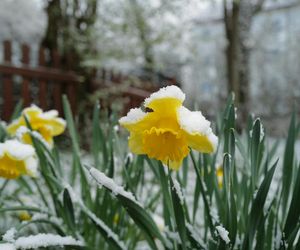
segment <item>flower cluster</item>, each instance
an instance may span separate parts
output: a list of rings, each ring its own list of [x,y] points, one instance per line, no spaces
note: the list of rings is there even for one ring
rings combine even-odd
[[[33,149],[30,131],[27,127],[25,117],[30,124],[32,130],[32,134],[34,134],[45,142],[49,147],[53,147],[53,137],[58,135],[64,132],[66,125],[65,121],[58,117],[58,113],[55,109],[44,113],[38,106],[32,106],[24,109],[20,117],[7,126],[7,132],[13,137],[17,138],[8,140],[3,143],[0,143],[0,176],[9,179],[16,178],[22,175],[28,175],[34,177],[37,175],[37,169],[38,163],[34,148]]]

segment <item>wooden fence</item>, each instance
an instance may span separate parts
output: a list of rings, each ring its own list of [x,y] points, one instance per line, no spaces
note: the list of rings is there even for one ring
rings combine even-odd
[[[41,47],[38,51],[37,66],[32,66],[31,50],[28,45],[21,45],[20,63],[16,64],[12,62],[13,53],[11,40],[3,42],[3,62],[0,62],[0,120],[8,121],[17,102],[22,98],[24,106],[28,106],[33,102],[45,110],[56,109],[62,114],[62,94],[66,94],[70,102],[73,113],[77,113],[77,108],[80,85],[89,83],[92,87],[92,91],[96,91],[113,84],[121,84],[125,77],[120,74],[116,74],[111,71],[102,69],[96,70],[93,79],[88,83],[82,83],[82,77],[75,72],[71,70],[72,56],[68,57],[67,62],[62,65],[60,56],[57,51],[47,51]],[[123,90],[123,95],[127,96],[131,99],[127,107],[138,105],[146,97],[151,93],[141,89],[130,87]],[[49,55],[51,55],[52,61],[51,66],[47,63]]]

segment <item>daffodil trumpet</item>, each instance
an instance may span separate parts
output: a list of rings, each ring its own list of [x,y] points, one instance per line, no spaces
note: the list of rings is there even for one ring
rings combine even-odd
[[[119,120],[119,123],[130,132],[129,143],[129,147],[132,152],[138,154],[145,154],[152,158],[159,160],[166,165],[175,170],[179,169],[183,160],[188,154],[190,150],[189,147],[203,153],[210,153],[215,151],[218,143],[218,139],[211,129],[209,120],[208,122],[200,111],[191,111],[182,105],[186,95],[175,85],[165,87],[154,93],[150,97],[145,99],[144,104],[144,110],[141,108],[135,108],[130,110],[127,115]]]

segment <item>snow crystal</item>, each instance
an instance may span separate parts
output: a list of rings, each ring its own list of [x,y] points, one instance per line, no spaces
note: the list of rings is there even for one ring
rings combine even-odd
[[[15,246],[13,244],[7,243],[1,244],[0,242],[0,250],[16,250]]]
[[[68,236],[64,237],[59,235],[48,234],[40,233],[42,234],[33,235],[26,237],[21,237],[17,239],[13,244],[17,247],[15,248],[28,249],[32,249],[30,248],[36,249],[40,247],[57,246],[73,245],[80,246],[84,246],[84,243],[73,238],[74,237]]]
[[[122,124],[129,124],[136,123],[142,120],[146,115],[147,114],[140,109],[142,108],[132,108],[125,117],[120,118],[119,123]]]
[[[213,145],[215,149],[218,143],[218,138],[214,135],[210,126],[210,122],[207,120],[205,118],[200,111],[191,111],[186,108],[182,105],[178,110],[178,115],[179,123],[181,128],[186,131],[190,134],[198,134],[209,137],[208,138],[209,140]]]
[[[2,238],[3,240],[8,242],[12,242],[14,241],[14,237],[16,233],[16,229],[14,227],[10,229],[2,236]]]
[[[185,98],[185,94],[182,92],[180,88],[174,85],[172,85],[170,86],[164,87],[160,89],[160,90],[156,92],[151,94],[150,97],[145,99],[144,105],[147,107],[153,100],[165,98],[175,98],[183,102]]]
[[[113,179],[110,178],[105,175],[105,174],[94,168],[90,168],[89,171],[91,175],[96,181],[99,185],[103,186],[111,190],[114,195],[120,195],[125,197],[133,201],[139,205],[142,206],[135,198],[131,192],[129,192],[125,191],[123,187],[116,184]]]
[[[173,179],[173,184],[174,184],[173,188],[174,188],[179,198],[181,205],[185,204],[184,203],[184,196],[180,187],[180,186],[179,182],[175,179]]]
[[[223,227],[220,225],[218,226],[216,226],[217,232],[218,230],[218,233],[220,236],[225,242],[227,245],[230,241],[230,240],[228,236],[229,232]]]

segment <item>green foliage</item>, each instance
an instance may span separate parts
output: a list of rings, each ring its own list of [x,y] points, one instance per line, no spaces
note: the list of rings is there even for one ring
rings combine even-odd
[[[0,180],[0,235],[14,225],[18,235],[30,235],[38,232],[55,233],[83,240],[85,244],[84,249],[139,249],[143,247],[147,249],[214,249],[299,249],[300,187],[300,166],[295,151],[295,145],[300,128],[293,113],[284,152],[278,150],[278,142],[268,146],[269,141],[260,120],[249,117],[247,130],[240,135],[235,129],[235,110],[233,96],[228,99],[225,111],[218,117],[217,128],[219,143],[217,151],[212,155],[200,154],[191,150],[190,156],[185,160],[181,169],[177,172],[172,172],[160,163],[144,155],[134,156],[128,154],[126,134],[116,129],[117,119],[115,113],[110,116],[103,115],[98,103],[94,108],[89,153],[81,149],[78,130],[72,115],[68,101],[64,96],[63,102],[68,131],[73,145],[69,152],[63,152],[57,148],[49,149],[36,137],[32,136],[40,167],[40,178],[21,177],[17,180]],[[17,218],[18,211],[26,211],[33,216],[31,220],[23,223]],[[222,226],[228,231],[229,243],[225,242],[224,235],[219,235],[216,226]],[[216,172],[217,166],[223,169],[222,186]],[[5,126],[0,126],[0,140],[6,139]],[[97,175],[105,176],[105,181],[98,179]],[[79,249],[69,245],[66,249]],[[23,201],[25,195],[31,202]],[[115,184],[113,180],[121,184],[123,188]],[[30,130],[30,124],[27,120],[27,125]]]

